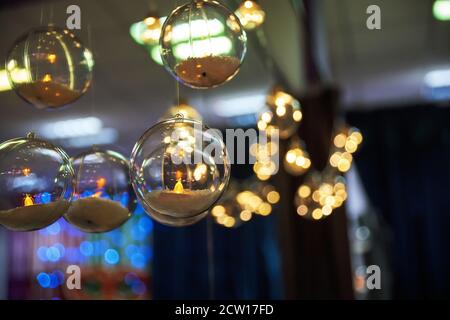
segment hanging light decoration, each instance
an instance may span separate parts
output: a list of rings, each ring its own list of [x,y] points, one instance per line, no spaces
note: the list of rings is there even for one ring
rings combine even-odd
[[[25,138],[18,138],[6,141],[0,144],[0,224],[11,230],[20,231],[28,231],[37,230],[48,226],[60,218],[67,211],[72,192],[72,184],[73,170],[70,164],[69,158],[65,152],[46,141],[37,138],[31,133]]]
[[[135,194],[132,189],[129,174],[129,165],[128,160],[118,153],[113,151],[100,149],[94,146],[92,149],[79,155],[71,160],[75,172],[74,195],[71,205],[64,217],[70,223],[83,231],[97,233],[110,231],[120,226],[128,220],[135,208],[136,204]]]
[[[173,226],[182,226],[192,224],[206,216],[209,210],[224,192],[230,177],[230,162],[226,148],[220,135],[197,121],[178,115],[177,118],[165,120],[150,128],[139,140],[134,147],[131,158],[131,173],[133,186],[139,200],[148,214],[161,223]]]
[[[348,171],[351,167],[353,160],[352,154],[356,152],[363,140],[363,137],[360,131],[356,128],[351,128],[345,127],[337,133],[333,139],[333,143],[335,148],[330,157],[329,162],[332,167],[337,168],[340,172],[344,173]]]
[[[251,220],[255,215],[266,216],[270,215],[274,206],[280,201],[280,195],[272,185],[258,181],[251,180],[238,183],[235,181],[231,182],[226,193],[218,203],[212,208],[211,213],[217,223],[228,228],[236,228]]]
[[[6,62],[6,68],[9,80],[16,93],[26,101],[40,109],[61,107],[72,103],[83,95],[88,89],[91,83],[94,61],[91,53],[71,31],[53,26],[34,28],[18,39],[8,54]]]
[[[342,206],[342,205],[347,198],[346,186],[344,177],[330,172],[321,173],[315,171],[308,175],[303,184],[298,188],[295,200],[298,215],[304,218],[315,220],[320,220],[325,218],[332,214],[333,210]]]
[[[187,103],[187,101],[181,99],[180,102],[173,106],[169,108],[166,112],[163,117],[164,119],[168,119],[173,118],[180,114],[185,118],[191,119],[193,120],[200,121],[200,123],[203,119],[200,113],[193,107]]]
[[[160,18],[156,12],[150,12],[147,16],[143,21],[145,25],[145,28],[140,35],[140,38],[143,44],[151,46],[154,46],[159,44],[160,37],[161,35],[162,25],[160,21]]]
[[[166,20],[162,28],[161,39],[161,56],[167,70],[180,82],[192,88],[203,89],[216,87],[230,81],[238,72],[245,56],[247,38],[244,30],[238,18],[229,10],[217,1],[194,0],[175,9]]]
[[[268,96],[266,101],[269,108],[269,110],[262,112],[259,117],[257,124],[259,130],[267,132],[269,136],[273,133],[275,129],[278,129],[277,133],[281,139],[286,139],[292,136],[296,132],[303,117],[299,101],[292,96],[283,91],[279,87],[275,87]]]
[[[273,141],[268,141],[265,143],[255,143],[251,145],[250,150],[250,155],[256,158],[253,167],[254,172],[259,180],[263,181],[267,181],[274,175],[278,172],[278,156],[279,148],[278,144]]]
[[[265,12],[257,2],[252,0],[243,1],[235,13],[238,18],[239,18],[241,23],[245,29],[249,31],[257,28],[263,24],[265,19]]]
[[[284,157],[284,167],[287,172],[292,175],[297,176],[304,174],[311,166],[311,161],[308,153],[305,149],[304,142],[300,140],[296,135],[291,141],[290,146]]]

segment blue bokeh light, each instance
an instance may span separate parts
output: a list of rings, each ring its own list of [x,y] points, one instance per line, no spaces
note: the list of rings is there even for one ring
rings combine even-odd
[[[37,280],[40,286],[44,288],[48,288],[50,285],[51,280],[49,275],[47,273],[41,272],[36,277]]]
[[[120,259],[119,253],[114,249],[109,249],[105,251],[104,257],[105,261],[109,264],[111,264],[113,265],[118,263]]]

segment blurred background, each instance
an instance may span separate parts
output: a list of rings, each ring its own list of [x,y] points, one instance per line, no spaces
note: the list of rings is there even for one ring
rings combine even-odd
[[[76,102],[62,109],[48,111],[35,109],[19,98],[9,85],[4,68],[0,67],[0,141],[23,136],[30,130],[62,147],[73,157],[95,144],[129,155],[133,146],[143,132],[156,123],[180,95],[199,111],[208,125],[215,128],[257,128],[258,116],[265,108],[266,97],[274,85],[280,85],[301,103],[303,119],[296,133],[305,143],[315,169],[322,172],[337,141],[332,139],[336,127],[357,127],[364,138],[344,175],[348,199],[331,216],[317,221],[304,219],[294,198],[308,174],[293,175],[284,168],[275,176],[258,180],[251,165],[232,165],[232,180],[240,191],[256,191],[255,184],[266,190],[259,195],[268,205],[249,216],[240,215],[240,223],[220,221],[220,209],[194,226],[179,228],[167,227],[151,220],[139,205],[130,220],[120,228],[104,234],[90,235],[76,229],[62,219],[39,231],[23,233],[0,229],[0,299],[11,299],[373,299],[450,297],[450,258],[448,254],[450,219],[448,198],[450,175],[450,1],[444,0],[303,0],[257,1],[265,12],[265,22],[255,30],[248,31],[248,49],[246,58],[237,77],[221,87],[206,91],[194,90],[177,84],[160,63],[157,45],[146,45],[141,38],[143,21],[152,11],[165,18],[181,1],[58,0],[50,1],[13,0],[0,2],[0,59],[4,60],[17,38],[31,28],[51,22],[64,26],[67,18],[66,8],[73,3],[81,7],[81,29],[74,32],[93,53],[95,64],[93,83],[88,92]],[[65,285],[66,267],[73,264],[81,265],[83,290],[68,290]],[[367,269],[372,264],[381,268],[381,290],[369,290],[366,285]],[[377,5],[381,10],[381,30],[371,30],[366,26],[369,5]],[[279,151],[282,158],[291,146],[290,141],[280,140]],[[233,11],[241,5],[241,1],[220,1]]]

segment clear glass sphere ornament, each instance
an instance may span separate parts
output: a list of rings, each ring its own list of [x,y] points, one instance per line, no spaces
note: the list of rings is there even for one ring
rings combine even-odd
[[[286,139],[292,136],[297,130],[302,117],[301,107],[299,101],[279,88],[275,87],[268,96],[266,101],[268,108],[270,109],[261,113],[258,120],[258,128],[262,131],[266,131],[268,135],[272,135],[276,128],[278,134],[281,139]]]
[[[291,141],[288,151],[287,151],[283,160],[285,170],[290,174],[295,176],[299,176],[305,173],[311,166],[311,161],[308,153],[305,149],[305,143],[297,137],[294,137]]]
[[[68,156],[64,151],[48,142],[35,137],[32,132],[25,138],[18,138],[7,141],[0,144],[0,224],[11,230],[18,231],[31,231],[43,228],[58,220],[68,209],[72,191],[73,170]]]
[[[232,79],[238,72],[246,54],[246,45],[247,39],[245,31],[236,15],[217,1],[201,0],[193,0],[188,3],[177,8],[170,14],[163,25],[160,42],[161,46],[161,56],[167,70],[180,82],[192,88],[203,89],[216,87],[225,83]]]
[[[346,183],[344,177],[335,173],[333,170],[322,173],[315,171],[309,174],[302,185],[298,189],[296,194],[295,203],[297,207],[297,212],[301,217],[312,220],[321,220],[331,215],[334,210],[342,206],[347,197]]]
[[[71,31],[52,26],[34,28],[24,35],[17,39],[9,53],[6,62],[6,69],[10,83],[19,96],[39,109],[50,109],[62,107],[75,101],[87,91],[91,83],[94,61],[91,53]]]
[[[265,19],[265,12],[257,2],[252,0],[246,0],[242,2],[242,3],[236,11],[235,14],[239,18],[241,23],[246,30],[253,30],[257,28],[262,25]]]
[[[131,174],[133,186],[137,196],[147,213],[156,220],[164,224],[174,226],[191,225],[207,215],[208,211],[222,195],[228,183],[230,175],[230,162],[226,148],[220,134],[197,121],[180,116],[160,122],[148,130],[139,140],[134,147],[131,158]]]
[[[190,105],[184,100],[180,100],[180,102],[173,106],[169,108],[166,112],[163,117],[163,119],[168,119],[173,118],[180,114],[185,118],[187,118],[201,122],[203,119],[201,115],[195,108]]]
[[[64,217],[71,224],[86,232],[91,232],[96,233],[109,231],[119,227],[129,219],[136,206],[136,202],[135,195],[132,189],[129,173],[129,163],[127,159],[119,153],[108,150],[103,150],[97,147],[93,147],[92,149],[77,156],[71,160],[75,175],[73,199],[69,209]]]

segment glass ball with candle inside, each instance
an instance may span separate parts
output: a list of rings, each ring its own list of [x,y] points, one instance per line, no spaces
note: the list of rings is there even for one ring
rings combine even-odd
[[[161,44],[161,56],[167,70],[180,82],[192,88],[203,89],[216,87],[230,81],[238,72],[246,53],[246,34],[237,16],[223,5],[216,1],[193,0],[188,3],[177,8],[167,18],[162,28],[160,44]]]
[[[257,28],[262,25],[265,19],[265,12],[257,2],[252,0],[245,0],[239,7],[235,12],[243,26],[247,30],[253,30]]]
[[[230,163],[226,149],[220,134],[194,120],[180,117],[165,120],[157,124],[146,132],[135,145],[131,158],[131,174],[134,189],[146,212],[156,220],[164,224],[174,226],[182,226],[194,223],[206,216],[209,209],[222,195],[228,183],[230,175]]]
[[[283,91],[279,87],[275,87],[267,97],[266,102],[269,109],[260,114],[257,125],[260,130],[265,132],[269,135],[276,131],[281,139],[286,139],[292,136],[296,132],[303,117],[299,101],[289,94]]]
[[[59,148],[46,141],[37,138],[31,133],[25,138],[17,138],[3,142],[0,146],[0,224],[11,230],[18,231],[29,231],[41,229],[51,224],[60,218],[68,209],[72,191],[72,184],[73,170],[70,164],[69,158],[65,152]]]
[[[295,135],[291,140],[289,148],[285,155],[283,162],[284,162],[284,167],[287,172],[292,175],[297,176],[304,174],[311,166],[311,161],[308,153],[306,150],[304,142]]]
[[[32,29],[18,39],[8,54],[6,62],[6,69],[9,81],[16,92],[19,96],[39,109],[54,109],[70,104],[82,96],[88,89],[91,83],[94,61],[91,53],[71,31],[53,26],[46,26]]]
[[[116,152],[108,150],[103,150],[94,146],[92,149],[77,156],[71,160],[74,169],[75,175],[74,191],[73,200],[69,209],[64,216],[67,221],[83,231],[96,233],[109,231],[119,227],[129,219],[136,206],[136,202],[135,195],[132,189],[129,173],[129,162],[124,156]]]

